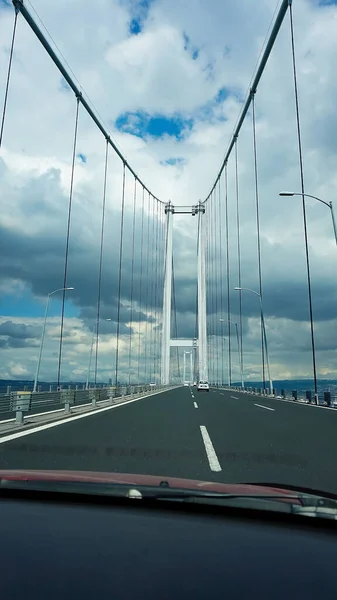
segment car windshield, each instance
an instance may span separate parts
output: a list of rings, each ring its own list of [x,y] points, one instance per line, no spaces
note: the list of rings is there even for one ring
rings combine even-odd
[[[334,213],[336,192],[336,146],[335,76],[337,3],[319,0],[236,2],[229,0],[101,2],[82,0],[80,11],[75,2],[0,2],[0,195],[1,199],[0,434],[0,469],[50,473],[50,479],[81,472],[133,478],[133,483],[148,481],[183,486],[216,484],[314,490],[336,495],[337,363],[337,232]]]

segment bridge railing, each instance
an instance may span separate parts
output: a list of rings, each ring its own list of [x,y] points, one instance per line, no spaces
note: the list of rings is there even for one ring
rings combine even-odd
[[[22,423],[25,416],[36,415],[42,412],[63,411],[70,414],[72,407],[90,405],[94,407],[101,402],[121,400],[125,397],[133,398],[145,394],[154,393],[162,391],[173,386],[143,384],[145,385],[136,385],[112,387],[81,389],[64,388],[58,391],[40,392],[32,392],[28,390],[10,390],[9,393],[0,394],[0,421],[11,420],[15,419],[18,423]]]
[[[259,396],[279,399],[290,400],[294,402],[316,405],[314,398],[314,393],[310,390],[299,390],[273,389],[273,395],[267,387],[266,389],[255,387],[245,387],[243,390],[241,386],[223,386],[215,384],[211,387],[216,387],[226,389],[230,389],[242,392]],[[330,391],[320,391],[318,394],[318,405],[334,408],[337,408],[337,394]]]

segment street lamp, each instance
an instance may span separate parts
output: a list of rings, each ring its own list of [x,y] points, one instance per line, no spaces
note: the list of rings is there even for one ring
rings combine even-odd
[[[270,390],[270,394],[273,394],[273,385],[270,374],[269,358],[268,353],[267,341],[265,325],[263,312],[262,299],[260,293],[257,292],[249,288],[237,287],[233,288],[237,291],[248,291],[258,296],[260,301],[261,318],[263,330],[263,334],[266,352],[266,355],[268,374]]]
[[[335,240],[336,246],[337,244],[337,230],[335,218],[333,208],[332,202],[327,202],[315,196],[308,194],[297,193],[284,191],[279,193],[279,196],[303,196],[315,199],[325,205],[331,210],[331,214],[334,233]]]
[[[242,363],[240,349],[239,337],[238,330],[238,323],[231,320],[229,320],[230,322],[231,323],[235,325],[236,331],[237,342],[238,350],[238,355],[240,366],[241,382],[241,386],[243,390],[244,387],[243,378]]]
[[[60,288],[55,290],[48,294],[47,299],[45,311],[44,321],[41,338],[39,356],[36,371],[35,377],[34,381],[33,392],[37,391],[38,378],[39,374],[41,360],[44,341],[46,325],[47,318],[49,306],[50,298],[52,295],[60,291],[64,291],[73,290],[75,289],[72,287],[68,287],[64,288]]]
[[[317,382],[316,365],[315,348],[314,333],[314,329],[312,308],[311,285],[310,276],[309,255],[307,237],[306,231],[305,210],[305,203],[304,198],[307,197],[312,198],[327,206],[331,211],[331,215],[336,245],[337,245],[337,231],[335,218],[332,204],[331,200],[329,203],[316,196],[304,193],[286,192],[284,191],[279,193],[280,196],[302,196],[304,215],[305,241],[307,269],[308,285],[309,305],[310,317],[311,337],[312,353],[313,367],[314,387],[315,403],[318,404],[318,395]]]
[[[94,343],[95,329],[97,324],[100,320],[101,319],[97,319],[92,328],[92,337],[90,349],[89,358],[89,362],[87,376],[86,385],[85,389],[87,390],[89,387],[89,382],[91,367],[92,355]],[[107,321],[111,321],[112,319],[110,318],[108,318],[103,320]]]

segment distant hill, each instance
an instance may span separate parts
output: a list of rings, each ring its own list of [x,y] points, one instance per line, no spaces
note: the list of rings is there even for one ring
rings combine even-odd
[[[288,390],[296,390],[300,391],[313,390],[313,379],[290,379],[288,380],[273,380],[273,385],[275,389],[279,390],[283,389]],[[31,390],[33,386],[33,380],[10,380],[0,379],[0,393],[4,393],[9,385],[14,390],[18,390],[26,388]],[[317,382],[319,391],[327,391],[330,387],[333,389],[337,387],[337,380],[331,379],[319,379]],[[57,382],[38,382],[42,390],[49,390],[51,384],[55,390]],[[264,386],[261,381],[245,381],[245,386],[260,388]],[[77,386],[82,387],[84,382],[73,381],[71,382],[63,382],[62,385],[65,386],[71,385],[73,387]],[[241,382],[237,381],[232,383],[235,385],[240,386]],[[266,387],[268,388],[269,384],[266,378]]]
[[[314,385],[313,383],[313,379],[291,379],[289,380],[273,380],[273,384],[274,388],[279,390],[283,389],[290,390],[313,390]],[[317,385],[320,390],[327,390],[331,387],[337,386],[337,380],[331,379],[317,379]],[[263,383],[259,381],[257,382],[247,381],[244,386],[251,387],[256,387],[258,388],[263,387]],[[240,382],[236,382],[232,384],[240,386]],[[268,387],[269,383],[266,378],[266,386]]]

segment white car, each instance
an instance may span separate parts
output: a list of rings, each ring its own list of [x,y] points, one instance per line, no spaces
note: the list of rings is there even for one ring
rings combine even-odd
[[[206,381],[199,381],[198,385],[197,386],[197,391],[205,391],[209,392],[209,383]]]

